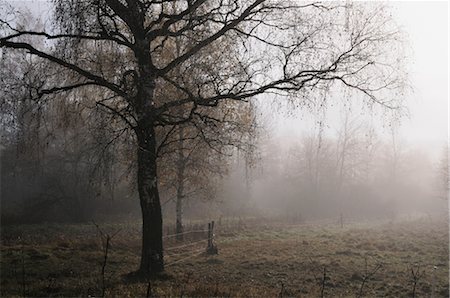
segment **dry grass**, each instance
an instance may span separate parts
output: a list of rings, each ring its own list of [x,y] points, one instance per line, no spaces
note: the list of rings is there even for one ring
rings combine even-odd
[[[420,297],[433,295],[447,297],[449,269],[448,223],[418,220],[403,223],[353,224],[340,229],[337,225],[274,225],[227,231],[223,226],[217,238],[219,256],[209,256],[202,254],[173,263],[206,247],[206,242],[167,252],[166,259],[167,267],[164,275],[151,282],[152,295],[159,296],[277,297],[282,293],[283,297],[320,297],[320,283],[324,266],[327,272],[324,294],[329,297],[354,297],[358,294],[365,270],[365,258],[369,270],[381,262],[382,266],[364,285],[363,296],[372,297],[377,296],[399,297],[410,296],[412,291],[411,267],[420,266],[424,273],[417,286],[416,293]],[[94,225],[35,225],[31,226],[3,227],[1,251],[1,296],[100,296],[100,274],[102,258],[101,243]],[[139,229],[137,224],[110,224],[101,226],[107,232],[121,231],[113,240],[106,272],[108,277],[106,296],[125,297],[141,297],[146,295],[148,283],[124,278],[126,274],[137,268],[139,257]],[[166,243],[167,248],[176,245],[175,241]]]

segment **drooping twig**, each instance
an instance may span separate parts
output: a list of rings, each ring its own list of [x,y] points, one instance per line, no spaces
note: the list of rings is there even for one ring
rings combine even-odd
[[[382,266],[382,264],[378,262],[372,270],[369,270],[367,261],[367,257],[365,257],[365,266],[363,278],[361,284],[357,297],[362,297],[363,293],[364,286],[367,282]]]
[[[148,282],[146,294],[146,298],[149,298],[153,296],[152,292],[152,288],[151,279],[149,279]]]
[[[105,277],[105,271],[107,263],[108,255],[110,244],[111,237],[107,233],[104,249],[104,258],[103,260],[101,273],[102,279],[102,293],[101,297],[104,297],[105,295],[106,288]]]
[[[284,284],[285,283],[281,282],[281,289],[279,294],[279,298],[283,298],[284,290]]]
[[[323,298],[324,296],[324,292],[326,284],[326,277],[327,279],[326,272],[326,266],[324,266],[323,269],[323,275],[321,285],[321,297]]]
[[[413,284],[412,297],[415,298],[416,296],[416,288],[419,281],[423,276],[425,272],[425,270],[421,269],[421,268],[420,264],[416,264],[410,268],[412,279]]]
[[[102,240],[103,250],[103,261],[102,263],[101,274],[102,290],[101,297],[104,297],[106,292],[106,269],[111,241],[115,235],[116,236],[120,231],[120,229],[118,230],[112,235],[103,232],[99,226],[94,222],[93,223],[99,232],[100,236]]]
[[[22,281],[21,279],[22,285],[22,296],[25,297],[26,297],[26,290],[25,273],[25,265],[24,250],[24,246],[23,241],[22,239],[21,250],[21,256],[22,274]]]
[[[326,270],[326,266],[323,266],[323,270],[322,277],[319,277],[316,275],[314,270],[311,270],[312,273],[316,282],[320,285],[321,292],[321,296],[320,297],[324,298],[324,295],[326,284],[327,275]],[[308,257],[312,265],[315,266],[314,262],[311,257]]]

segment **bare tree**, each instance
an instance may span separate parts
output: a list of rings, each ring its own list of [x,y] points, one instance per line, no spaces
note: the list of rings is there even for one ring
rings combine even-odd
[[[337,177],[337,188],[339,193],[343,185],[345,179],[352,175],[352,173],[349,173],[351,169],[355,169],[354,165],[348,166],[349,164],[356,159],[356,156],[359,151],[359,136],[361,128],[361,124],[359,124],[356,118],[351,118],[350,110],[346,109],[343,114],[342,125],[338,132],[337,147],[336,153],[337,155],[336,161]]]
[[[186,200],[193,197],[204,200],[211,200],[215,195],[215,185],[218,179],[228,171],[228,164],[226,158],[230,153],[232,147],[239,147],[244,145],[239,136],[244,133],[246,127],[245,123],[233,123],[229,120],[223,119],[223,121],[216,126],[220,127],[219,131],[206,131],[203,127],[196,125],[189,124],[180,125],[174,130],[171,138],[166,139],[163,149],[160,152],[160,160],[165,166],[160,172],[161,182],[161,186],[170,197],[164,204],[175,200],[176,226],[176,232],[182,239],[183,225],[183,212]],[[229,126],[228,132],[225,129],[225,125]]]
[[[381,55],[386,49],[395,49],[398,35],[383,7],[372,5],[353,5],[347,19],[343,17],[347,8],[339,3],[332,3],[252,0],[232,1],[179,0],[179,5],[171,6],[172,0],[153,1],[137,0],[103,0],[81,1],[55,1],[55,27],[40,32],[18,27],[4,16],[0,17],[1,30],[0,46],[7,56],[12,50],[22,50],[53,63],[60,76],[64,76],[64,83],[50,81],[39,89],[36,95],[45,95],[82,88],[86,90],[102,90],[102,96],[96,98],[96,103],[120,118],[134,132],[137,155],[137,181],[143,220],[142,251],[139,272],[146,274],[164,270],[162,239],[162,217],[158,186],[157,162],[158,132],[161,128],[184,124],[196,119],[211,128],[219,119],[214,119],[202,112],[216,107],[225,100],[246,101],[260,94],[270,93],[301,101],[311,96],[315,90],[325,90],[337,84],[362,92],[369,101],[395,109],[396,103],[383,97],[385,90],[398,88],[401,82],[395,63],[395,55]],[[166,57],[164,53],[166,43],[178,40],[189,40],[176,57]],[[168,84],[174,86],[182,95],[176,98],[157,97]],[[48,41],[46,46],[27,41],[27,36],[36,36]],[[186,80],[189,76],[198,79],[194,87]],[[213,49],[207,57],[200,55],[209,49]],[[238,46],[224,46],[232,42]],[[351,30],[342,31],[345,26]]]
[[[442,199],[447,200],[449,199],[449,173],[448,152],[448,148],[446,145],[445,147],[442,151],[440,159],[437,164],[436,177],[437,196]]]

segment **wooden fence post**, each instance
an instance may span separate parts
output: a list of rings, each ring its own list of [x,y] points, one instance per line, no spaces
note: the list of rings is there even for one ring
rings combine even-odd
[[[208,247],[207,245],[208,249],[212,246],[211,235],[212,234],[211,231],[211,223],[208,223]]]
[[[208,223],[208,242],[207,251],[206,249],[207,254],[218,254],[218,249],[214,242],[214,221]]]

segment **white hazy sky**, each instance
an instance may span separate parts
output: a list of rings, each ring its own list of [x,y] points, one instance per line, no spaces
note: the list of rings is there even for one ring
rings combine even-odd
[[[448,135],[448,86],[449,82],[448,71],[448,36],[449,32],[448,21],[448,1],[437,2],[429,1],[409,2],[393,2],[394,15],[400,25],[406,33],[412,50],[411,62],[408,66],[410,70],[410,80],[415,92],[407,99],[411,115],[410,120],[405,119],[403,130],[406,138],[412,141],[444,142]]]
[[[402,136],[407,142],[439,149],[448,141],[448,88],[449,84],[448,67],[448,37],[449,33],[448,20],[448,1],[394,1],[388,3],[392,8],[393,17],[406,35],[409,58],[406,64],[409,74],[409,83],[413,89],[411,93],[406,96],[405,101],[409,111],[409,117],[402,120],[400,131]],[[284,137],[300,134],[306,123],[300,118],[279,116],[278,120],[273,123],[277,132]],[[337,126],[336,120],[328,119],[329,127]]]

